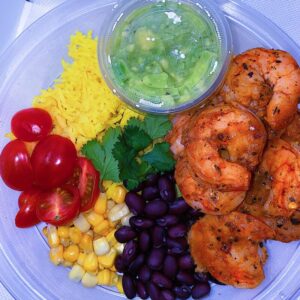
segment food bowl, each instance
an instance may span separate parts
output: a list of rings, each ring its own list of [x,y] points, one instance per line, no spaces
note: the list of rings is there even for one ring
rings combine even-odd
[[[220,86],[222,79],[230,61],[232,50],[232,41],[230,29],[222,13],[211,1],[199,0],[195,1],[189,0],[166,0],[162,1],[152,0],[133,0],[129,1],[122,1],[116,7],[100,33],[98,54],[101,69],[105,79],[112,90],[116,94],[129,105],[139,110],[150,113],[163,114],[174,113],[189,109],[203,102]]]

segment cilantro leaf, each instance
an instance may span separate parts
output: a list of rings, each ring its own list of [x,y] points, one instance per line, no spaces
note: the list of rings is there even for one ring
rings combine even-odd
[[[111,180],[115,182],[120,182],[118,161],[114,158],[112,154],[112,150],[118,138],[122,134],[120,128],[110,128],[104,136],[101,144],[95,140],[90,141],[84,145],[81,151],[85,156],[91,160],[94,166],[100,173],[102,180]]]
[[[140,127],[138,128],[143,129],[143,121],[135,117],[131,117],[127,122],[127,125],[125,126],[131,126]]]
[[[124,137],[126,141],[127,144],[133,148],[138,151],[140,151],[146,148],[151,144],[152,140],[148,134],[143,130],[136,126],[126,126],[124,129]]]
[[[172,124],[168,118],[167,116],[148,116],[144,118],[143,127],[145,131],[153,140],[155,139],[164,137],[172,128]]]
[[[154,167],[157,172],[164,171],[169,171],[173,169],[175,165],[175,161],[170,151],[170,145],[166,142],[161,142],[163,143],[158,143],[154,145],[153,149],[149,152],[142,156],[141,160],[148,163],[150,165]]]

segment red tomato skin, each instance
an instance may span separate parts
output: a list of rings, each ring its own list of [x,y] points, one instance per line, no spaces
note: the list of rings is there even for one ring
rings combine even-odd
[[[25,192],[22,192],[18,200],[19,208],[20,208],[15,218],[15,225],[19,228],[25,228],[33,226],[39,223],[40,221],[37,216],[36,213],[37,202],[39,195],[40,190],[34,189],[32,189]]]
[[[73,143],[68,139],[58,135],[49,135],[40,141],[36,146],[32,153],[31,160],[36,185],[44,189],[49,189],[53,188],[58,187],[66,183],[68,179],[72,176],[77,160],[77,152],[75,147]]]
[[[12,189],[20,191],[26,190],[32,187],[33,183],[33,172],[28,151],[24,142],[19,140],[13,140],[4,147],[0,156],[0,173],[3,180],[6,185]]]
[[[79,157],[78,160],[78,164],[81,170],[79,178],[79,184],[78,186],[80,194],[81,200],[81,212],[83,212],[87,211],[93,207],[100,193],[99,182],[100,178],[100,174],[99,173],[94,167],[92,163],[87,159],[83,157]],[[92,180],[93,184],[92,189],[89,194],[89,199],[87,200],[85,199],[85,195],[89,180]],[[86,203],[83,202],[86,201]]]
[[[30,108],[21,110],[14,115],[11,121],[11,129],[14,135],[19,139],[27,142],[31,142],[40,140],[48,135],[51,131],[53,126],[52,119],[49,113],[43,109],[37,108]]]
[[[79,191],[77,188],[70,185],[64,185],[63,187],[45,191],[42,191],[40,195],[37,203],[36,212],[37,217],[42,221],[51,224],[55,226],[67,225],[71,221],[79,214],[80,206],[80,198]]]

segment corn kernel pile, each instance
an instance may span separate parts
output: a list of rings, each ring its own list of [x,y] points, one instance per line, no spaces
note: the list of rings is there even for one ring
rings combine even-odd
[[[103,185],[106,193],[101,193],[95,204],[93,209],[87,212],[79,214],[70,226],[59,226],[47,225],[43,231],[48,240],[50,251],[49,255],[52,263],[56,265],[62,265],[71,268],[69,275],[70,280],[77,282],[81,282],[85,287],[93,287],[97,285],[101,285],[116,286],[119,291],[123,294],[122,283],[122,278],[117,273],[114,264],[117,255],[122,253],[124,245],[117,242],[114,236],[116,229],[119,225],[129,225],[130,212],[124,201],[127,190],[123,186],[109,181],[104,181]]]

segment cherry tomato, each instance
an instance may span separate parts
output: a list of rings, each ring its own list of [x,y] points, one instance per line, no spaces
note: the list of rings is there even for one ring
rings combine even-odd
[[[56,226],[65,225],[71,221],[78,215],[80,207],[80,200],[79,191],[77,188],[70,185],[66,185],[62,187],[42,192],[39,197],[37,204],[36,212],[37,216],[40,220],[45,222]]]
[[[39,197],[40,191],[36,189],[32,189],[21,193],[18,200],[19,208],[20,208],[16,216],[15,221],[16,226],[20,228],[24,228],[33,226],[39,223],[40,221],[37,216],[36,213],[37,201]]]
[[[13,140],[6,145],[2,151],[0,158],[0,173],[3,180],[6,185],[12,189],[21,191],[29,189],[33,183],[33,172],[28,151],[24,142],[19,140]]]
[[[99,184],[100,176],[98,171],[97,171],[89,160],[83,157],[79,157],[78,160],[77,166],[75,167],[75,171],[72,180],[71,180],[74,185],[78,187],[80,195],[81,201],[81,211],[83,212],[91,209],[94,205],[100,193]]]
[[[36,141],[40,140],[51,132],[53,126],[52,121],[50,114],[46,111],[42,109],[38,108],[27,108],[29,109],[24,109],[16,113],[13,117],[11,121],[11,129],[13,133],[18,139],[29,142]]]
[[[69,139],[56,135],[49,135],[43,139],[38,143],[33,151],[31,158],[35,182],[38,186],[42,188],[47,189],[58,187],[62,185],[72,176],[77,160],[77,153],[74,145]]]

